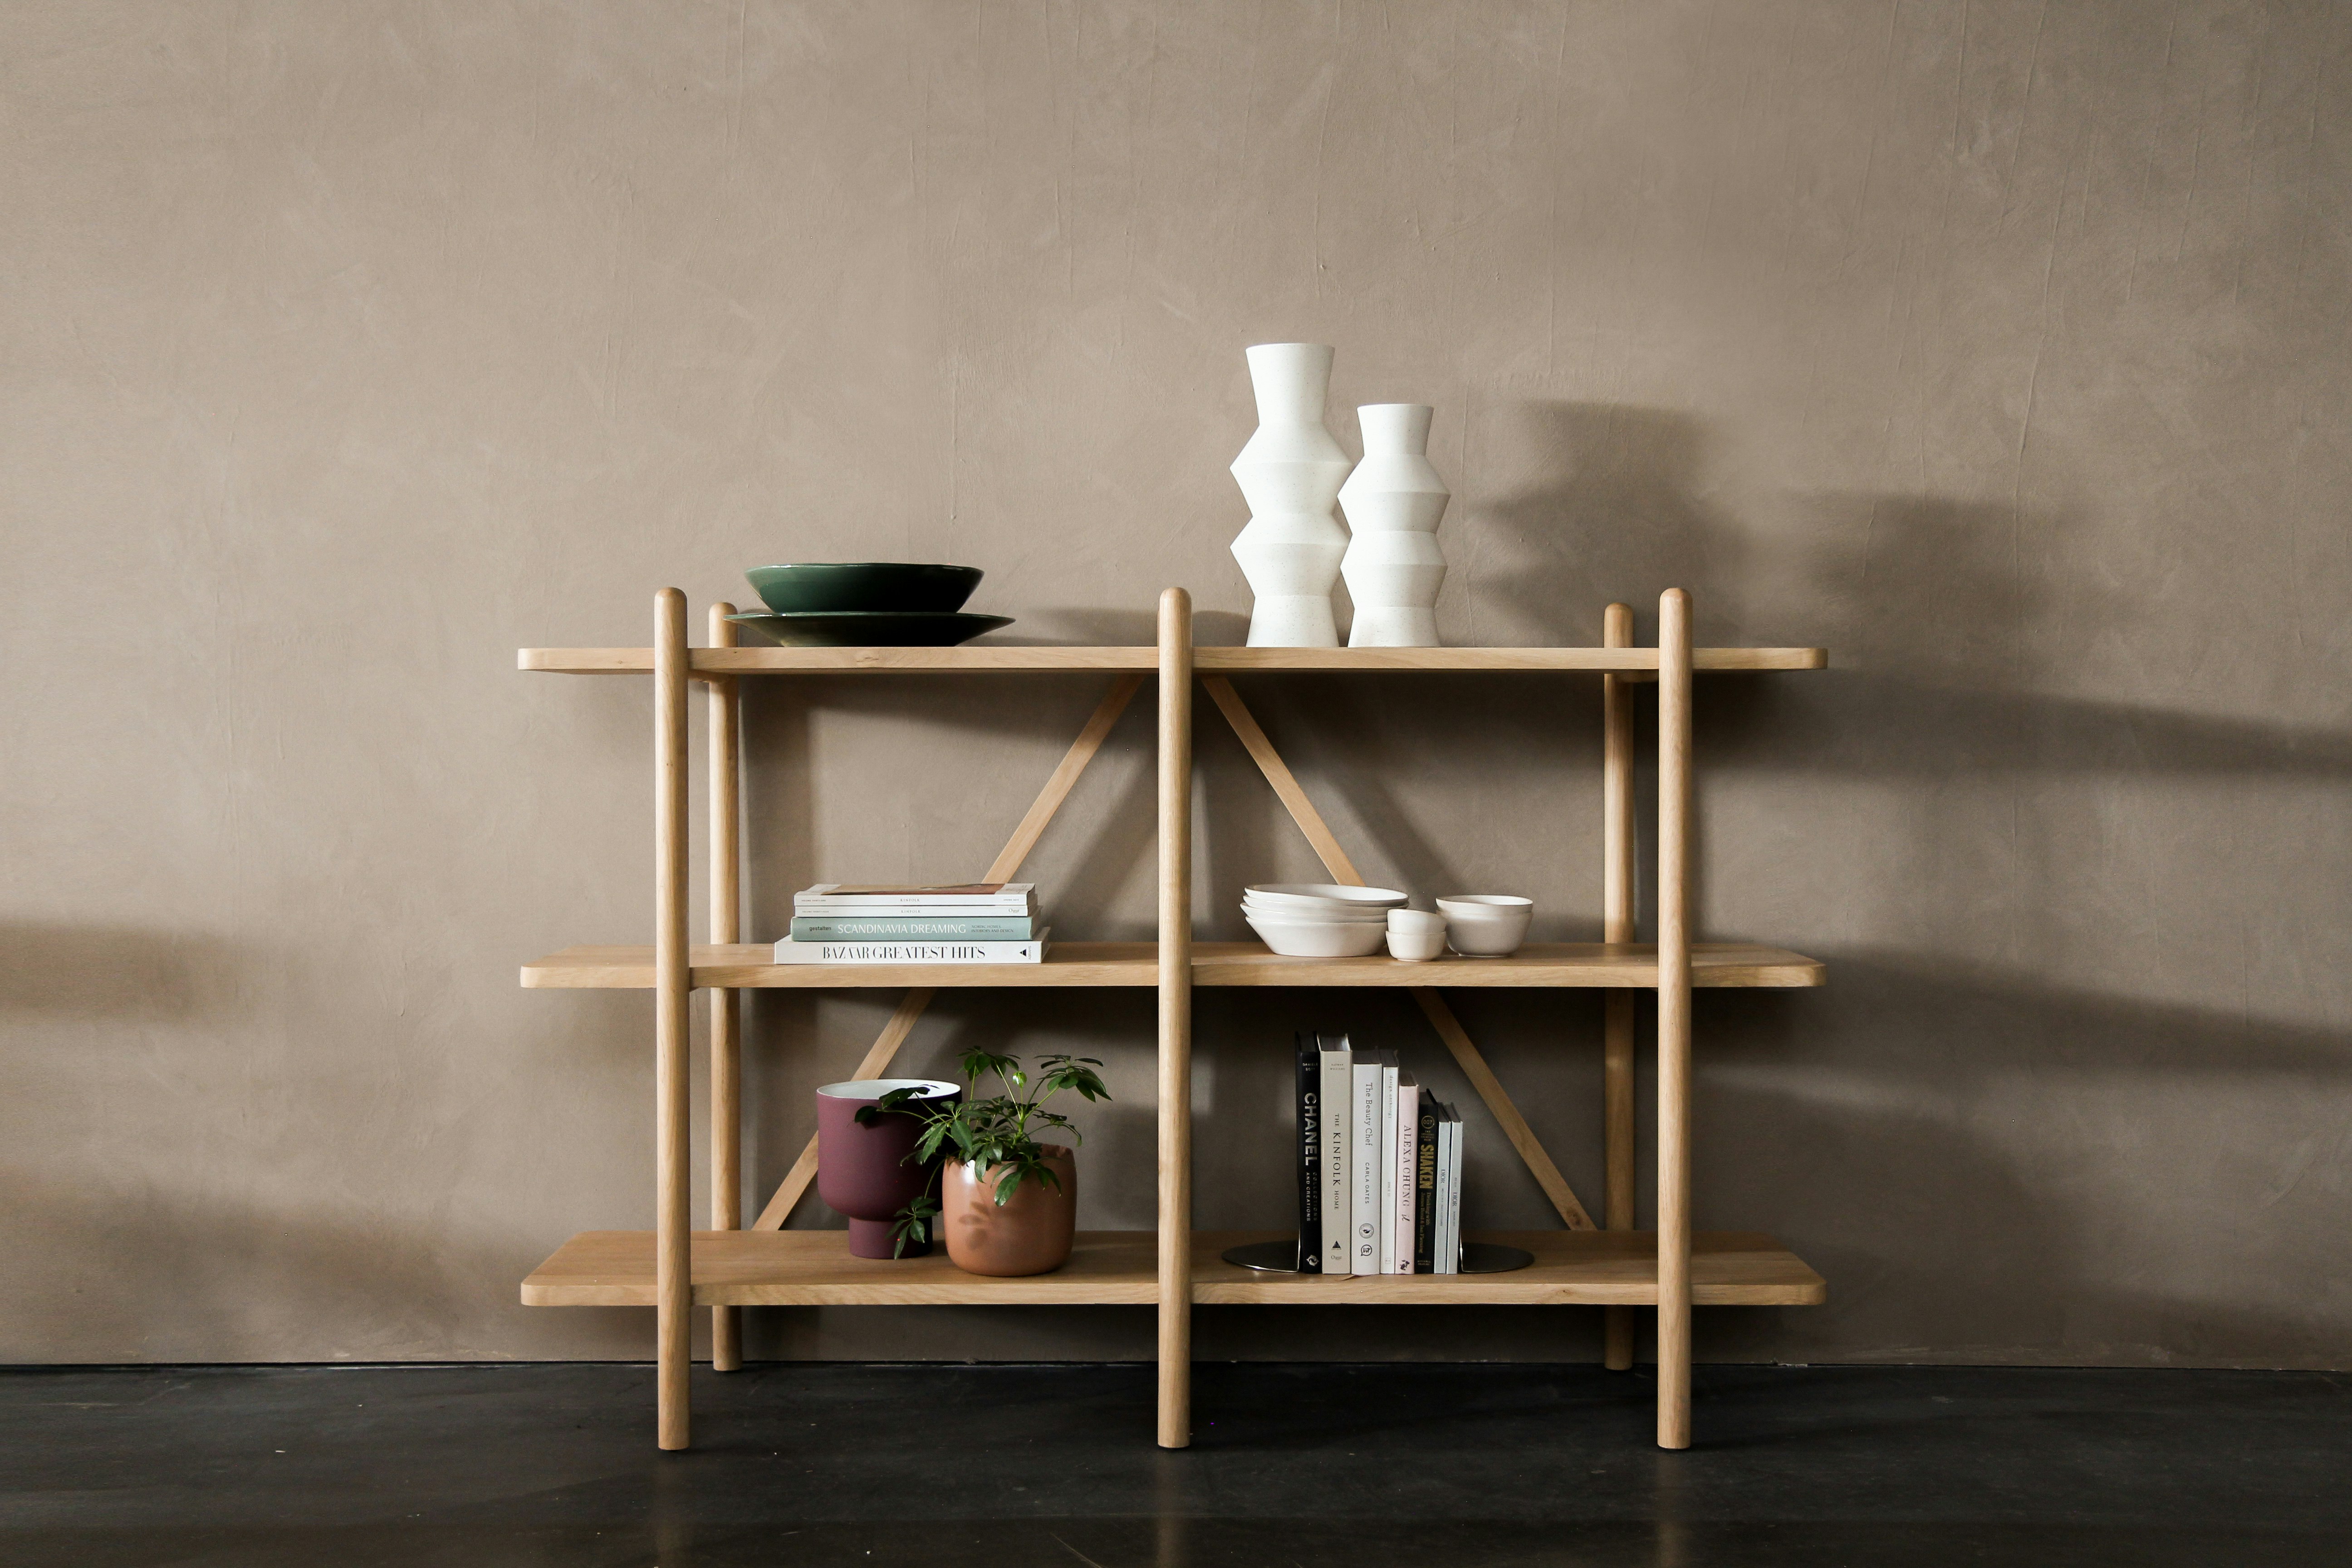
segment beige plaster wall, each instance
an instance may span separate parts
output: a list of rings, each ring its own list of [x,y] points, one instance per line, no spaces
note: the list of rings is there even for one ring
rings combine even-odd
[[[1428,400],[1454,500],[1441,624],[1458,643],[1595,641],[1603,603],[1690,587],[1706,640],[1830,645],[1830,673],[1712,681],[1701,695],[1704,928],[1828,958],[1825,991],[1702,999],[1699,1221],[1776,1230],[1832,1279],[1824,1310],[1713,1315],[1702,1352],[1726,1358],[2352,1365],[2352,934],[2347,936],[2352,14],[2326,5],[1864,4],[100,5],[0,9],[0,473],[8,563],[0,1009],[0,1361],[641,1357],[642,1314],[522,1310],[516,1280],[572,1230],[651,1219],[646,998],[520,992],[515,965],[567,942],[647,938],[647,688],[515,673],[516,646],[643,643],[656,587],[741,598],[740,567],[772,558],[946,558],[988,569],[978,600],[1042,640],[1139,640],[1157,589],[1191,587],[1210,640],[1235,640],[1248,595],[1224,547],[1244,516],[1224,467],[1252,428],[1243,345],[1300,337],[1338,345],[1334,426],[1352,443],[1357,402]],[[1596,693],[1581,679],[1297,679],[1248,688],[1366,870],[1422,890],[1527,889],[1549,939],[1597,931]],[[987,860],[1099,689],[1084,679],[771,684],[752,702],[755,935],[814,878],[968,875]],[[1204,995],[1200,1007],[1202,1223],[1281,1223],[1287,1031],[1348,1026],[1459,1089],[1432,1037],[1394,996]],[[965,1043],[1101,1047],[1119,1100],[1088,1119],[1085,1222],[1150,1223],[1148,1002],[1040,993],[945,1000],[906,1058],[936,1071]],[[1143,1355],[1143,1312],[762,1313],[753,1349],[794,1357]],[[1204,1311],[1204,1356],[1591,1355],[1592,1313],[1303,1314]],[[1139,711],[1034,862],[1065,933],[1147,931],[1150,763]],[[1459,1005],[1587,1198],[1598,1202],[1596,1004],[1577,996],[1464,994]],[[752,1164],[764,1192],[890,998],[755,999]],[[1238,885],[1312,869],[1228,735],[1202,726],[1203,931],[1235,936]],[[1541,1225],[1540,1196],[1478,1118],[1474,1220]]]

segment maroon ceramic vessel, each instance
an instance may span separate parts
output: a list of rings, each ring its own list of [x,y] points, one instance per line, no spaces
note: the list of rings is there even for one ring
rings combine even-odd
[[[916,1103],[931,1108],[961,1099],[961,1086],[939,1080],[890,1079],[850,1081],[823,1086],[816,1090],[819,1136],[818,1191],[823,1201],[849,1219],[849,1252],[858,1258],[889,1259],[894,1254],[893,1231],[898,1212],[926,1190],[939,1164],[910,1162],[922,1131],[919,1116],[902,1113],[882,1114],[870,1125],[858,1125],[855,1113],[895,1089],[914,1088],[925,1091]],[[909,1242],[898,1256],[912,1258],[928,1253],[929,1245]]]

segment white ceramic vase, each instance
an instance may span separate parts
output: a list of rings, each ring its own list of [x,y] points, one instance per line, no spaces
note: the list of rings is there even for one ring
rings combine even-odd
[[[1334,505],[1353,465],[1322,421],[1334,352],[1327,344],[1256,344],[1246,351],[1261,424],[1230,468],[1251,510],[1251,520],[1230,546],[1255,595],[1247,645],[1255,647],[1337,647],[1339,642],[1330,598],[1348,544],[1348,531],[1334,514]]]
[[[1433,607],[1447,567],[1434,533],[1450,500],[1450,491],[1425,455],[1433,410],[1428,405],[1391,404],[1360,406],[1359,412],[1365,456],[1339,492],[1352,536],[1341,567],[1356,610],[1349,641],[1351,647],[1439,647]]]

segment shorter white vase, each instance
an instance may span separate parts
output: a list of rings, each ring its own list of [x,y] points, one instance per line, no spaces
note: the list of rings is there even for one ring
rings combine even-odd
[[[1374,405],[1358,409],[1366,453],[1339,493],[1353,536],[1340,567],[1357,611],[1348,642],[1350,647],[1439,647],[1434,606],[1447,567],[1434,533],[1450,500],[1450,491],[1425,455],[1433,410],[1426,405]]]
[[[1433,535],[1414,531],[1358,533],[1343,559],[1342,571],[1356,608],[1349,642],[1350,647],[1437,647],[1439,643],[1433,605],[1448,567]]]

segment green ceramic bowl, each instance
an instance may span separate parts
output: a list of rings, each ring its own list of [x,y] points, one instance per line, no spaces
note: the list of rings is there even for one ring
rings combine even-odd
[[[952,565],[880,563],[777,564],[751,569],[745,575],[770,609],[781,614],[877,611],[943,613],[960,611],[983,575],[982,569]]]

